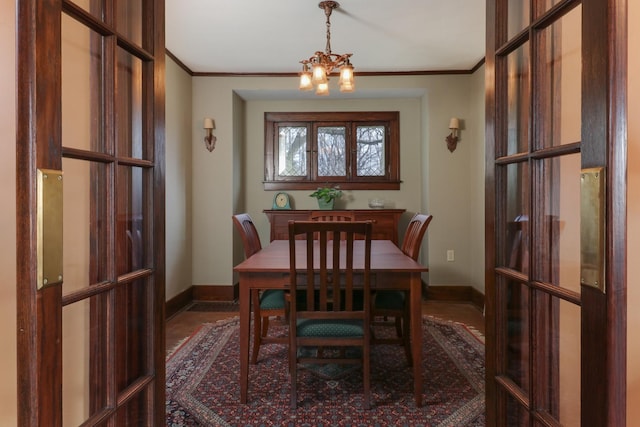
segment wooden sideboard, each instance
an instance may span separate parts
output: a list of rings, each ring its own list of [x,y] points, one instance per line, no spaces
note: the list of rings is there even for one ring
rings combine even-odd
[[[356,221],[367,220],[373,221],[373,239],[386,240],[391,240],[398,246],[398,226],[401,215],[406,211],[403,209],[357,209],[353,210],[343,210],[343,212],[353,212]],[[288,224],[289,220],[308,220],[310,213],[316,210],[263,210],[270,223],[270,240],[284,240],[288,239]],[[340,210],[333,210],[332,212],[340,213]]]

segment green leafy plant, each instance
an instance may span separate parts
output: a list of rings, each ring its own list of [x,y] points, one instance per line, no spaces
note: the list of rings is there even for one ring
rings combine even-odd
[[[323,187],[319,188],[310,195],[310,197],[314,197],[321,201],[328,203],[333,200],[338,199],[342,196],[342,192],[338,186],[334,187]]]

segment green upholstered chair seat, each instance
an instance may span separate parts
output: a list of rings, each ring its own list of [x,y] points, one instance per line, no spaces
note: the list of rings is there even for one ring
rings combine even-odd
[[[375,308],[379,309],[402,310],[405,305],[405,292],[401,291],[386,290],[376,291],[375,300]]]
[[[285,309],[285,295],[284,290],[273,289],[270,289],[263,291],[260,297],[260,309],[265,310],[270,310]]]
[[[339,337],[344,338],[359,337],[363,337],[363,322],[359,320],[319,319],[299,319],[297,323],[297,335],[300,337]]]

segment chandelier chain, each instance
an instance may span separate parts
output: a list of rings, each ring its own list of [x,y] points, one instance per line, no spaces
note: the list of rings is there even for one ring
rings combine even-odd
[[[330,17],[332,12],[332,8],[330,7],[325,7],[326,23],[326,44],[325,53],[330,56],[331,54],[331,47],[330,40],[331,36],[330,29],[331,25],[330,21]]]

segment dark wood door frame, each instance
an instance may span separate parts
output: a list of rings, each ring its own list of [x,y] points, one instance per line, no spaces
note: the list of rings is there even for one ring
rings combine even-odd
[[[627,297],[626,254],[627,130],[627,0],[583,0],[583,37],[582,42],[583,70],[582,83],[583,87],[582,108],[583,119],[582,134],[583,145],[589,148],[582,151],[582,167],[586,168],[604,165],[606,169],[606,212],[605,293],[589,286],[582,285],[582,345],[581,366],[582,374],[581,417],[583,426],[626,426],[626,382],[627,328],[626,303]],[[587,311],[597,312],[598,316],[584,316]],[[607,357],[596,358],[597,353]],[[607,337],[603,341],[595,337]]]
[[[43,25],[60,19],[60,0],[20,0],[17,5],[17,61],[18,65],[17,82],[17,142],[16,146],[17,182],[16,186],[17,236],[17,334],[18,421],[20,425],[31,426],[45,425],[60,426],[62,418],[62,338],[62,311],[49,308],[61,306],[62,285],[47,287],[40,291],[36,290],[37,274],[36,232],[37,228],[36,207],[37,192],[35,179],[37,168],[61,170],[60,142],[61,138],[60,69],[51,65],[60,63],[60,25]],[[50,372],[48,376],[39,376],[40,372]]]
[[[581,423],[585,426],[626,426],[626,336],[627,332],[626,299],[626,220],[627,112],[626,108],[627,38],[627,0],[576,0],[563,3],[582,4],[583,29],[582,36],[582,127],[581,146],[582,168],[604,166],[606,171],[606,210],[605,293],[591,286],[581,286]],[[500,390],[496,382],[497,368],[503,361],[497,349],[500,335],[497,325],[497,294],[494,269],[497,264],[496,243],[496,172],[494,168],[496,139],[504,116],[504,106],[497,105],[496,92],[496,40],[504,40],[507,32],[505,16],[506,0],[487,1],[487,37],[485,71],[486,164],[485,199],[486,236],[485,253],[486,361],[487,425],[504,426],[506,421],[501,416],[506,410],[499,398]],[[536,2],[527,2],[532,7]]]
[[[36,170],[41,169],[62,170],[61,45],[61,16],[63,9],[73,9],[81,17],[84,12],[78,6],[64,0],[17,0],[17,118],[16,153],[17,269],[17,355],[18,423],[22,426],[62,426],[62,284],[37,289],[37,204]],[[154,12],[144,15],[143,27],[147,29],[142,43],[146,46],[153,64],[147,68],[149,79],[143,91],[149,96],[144,107],[148,114],[144,126],[152,171],[150,182],[151,191],[148,198],[153,214],[148,243],[151,249],[148,255],[153,273],[149,304],[150,337],[140,337],[149,343],[152,372],[148,373],[152,383],[145,394],[146,406],[145,420],[152,420],[152,426],[165,423],[165,369],[164,317],[165,297],[165,159],[164,151],[165,103],[165,72],[164,3],[153,0],[142,0],[143,7]],[[99,413],[90,422],[115,425],[113,413],[109,422]],[[105,0],[106,14],[110,16],[116,8],[114,0]],[[101,33],[105,30],[98,24],[91,28]]]

